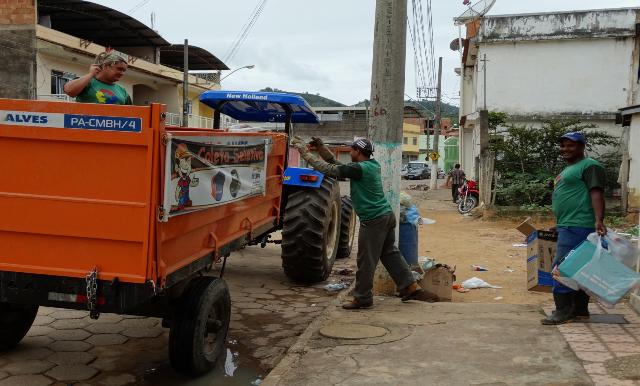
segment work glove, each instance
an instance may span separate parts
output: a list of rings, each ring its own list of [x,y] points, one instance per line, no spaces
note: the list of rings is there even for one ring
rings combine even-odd
[[[321,138],[317,137],[311,137],[312,139],[310,142],[311,145],[317,148],[320,148],[325,146],[325,145]]]
[[[298,136],[295,136],[291,141],[291,146],[297,149],[302,152],[307,150],[307,146],[303,139]]]

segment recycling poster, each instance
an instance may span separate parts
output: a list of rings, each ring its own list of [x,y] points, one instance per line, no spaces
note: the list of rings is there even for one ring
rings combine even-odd
[[[252,142],[227,140],[227,143],[212,143],[205,138],[191,137],[168,137],[165,171],[164,211],[161,221],[167,221],[171,217],[228,203],[259,195],[264,195],[266,186],[266,165],[268,146],[266,139],[252,138]]]

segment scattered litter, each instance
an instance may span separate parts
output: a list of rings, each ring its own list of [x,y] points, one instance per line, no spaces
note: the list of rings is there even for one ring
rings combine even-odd
[[[253,386],[257,386],[261,385],[263,381],[261,381],[263,380],[259,378],[251,382],[251,385]]]
[[[316,306],[315,302],[314,304],[311,304],[311,307],[315,307]]]
[[[233,377],[235,372],[237,368],[237,365],[235,364],[234,357],[230,349],[227,349],[227,354],[226,356],[224,368],[226,376]]]
[[[353,269],[349,268],[345,268],[337,271],[337,274],[340,275],[350,275],[354,273]]]
[[[522,248],[526,248],[527,246],[527,244],[525,243],[517,243],[512,245],[514,246],[512,247]]]
[[[419,257],[418,260],[420,267],[425,271],[427,271],[436,265],[437,263],[436,259],[424,256],[423,257]]]
[[[423,217],[419,220],[419,224],[426,225],[431,225],[436,223],[436,220],[431,219]]]
[[[498,301],[503,299],[503,297],[501,296],[494,298],[494,300]]]
[[[503,271],[507,273],[511,273],[515,272],[515,270],[511,268],[508,265],[507,268]]]
[[[462,287],[466,289],[470,289],[489,288],[499,289],[503,287],[492,285],[481,279],[476,277],[473,277],[461,283]]]
[[[482,266],[478,265],[471,265],[471,270],[474,271],[488,271],[488,269]]]
[[[423,279],[424,275],[418,272],[412,271],[412,274],[415,281],[419,281]]]
[[[230,339],[229,341],[228,339],[228,343],[231,345],[237,345],[238,343],[238,341],[234,339]]]
[[[326,290],[332,292],[340,291],[345,289],[348,287],[347,284],[343,283],[330,283],[323,288]]]
[[[460,293],[465,293],[470,291],[470,290],[463,287],[459,284],[455,284],[451,287],[455,290]]]

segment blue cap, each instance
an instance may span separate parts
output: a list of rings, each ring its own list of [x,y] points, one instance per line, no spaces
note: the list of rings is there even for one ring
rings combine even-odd
[[[577,132],[568,132],[560,137],[560,140],[565,139],[567,139],[574,142],[585,144],[587,143],[586,137],[581,133]]]

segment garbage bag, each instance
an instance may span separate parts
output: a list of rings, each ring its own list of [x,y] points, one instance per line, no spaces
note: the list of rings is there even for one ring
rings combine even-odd
[[[624,237],[609,229],[607,231],[607,235],[603,237],[604,245],[612,256],[623,264],[630,268],[634,268],[637,262],[639,252],[637,248],[633,245],[631,241]],[[599,237],[596,232],[589,234],[588,239],[593,245],[597,245]]]
[[[501,287],[492,285],[481,279],[476,277],[475,277],[468,279],[461,283],[462,286],[467,289],[486,288],[490,288],[499,289],[503,287]]]
[[[401,192],[400,195],[400,205],[404,207],[409,207],[413,205],[412,198],[409,194],[405,192]]]
[[[640,274],[632,270],[612,255],[609,251],[605,250],[600,238],[593,256],[589,261],[571,277],[578,283],[579,287],[595,297],[605,306],[612,307],[622,299],[627,293],[636,288],[640,288]]]
[[[416,206],[414,205],[409,206],[411,207],[406,208],[405,213],[405,221],[403,222],[410,223],[416,225],[420,222],[421,218],[420,214]]]

